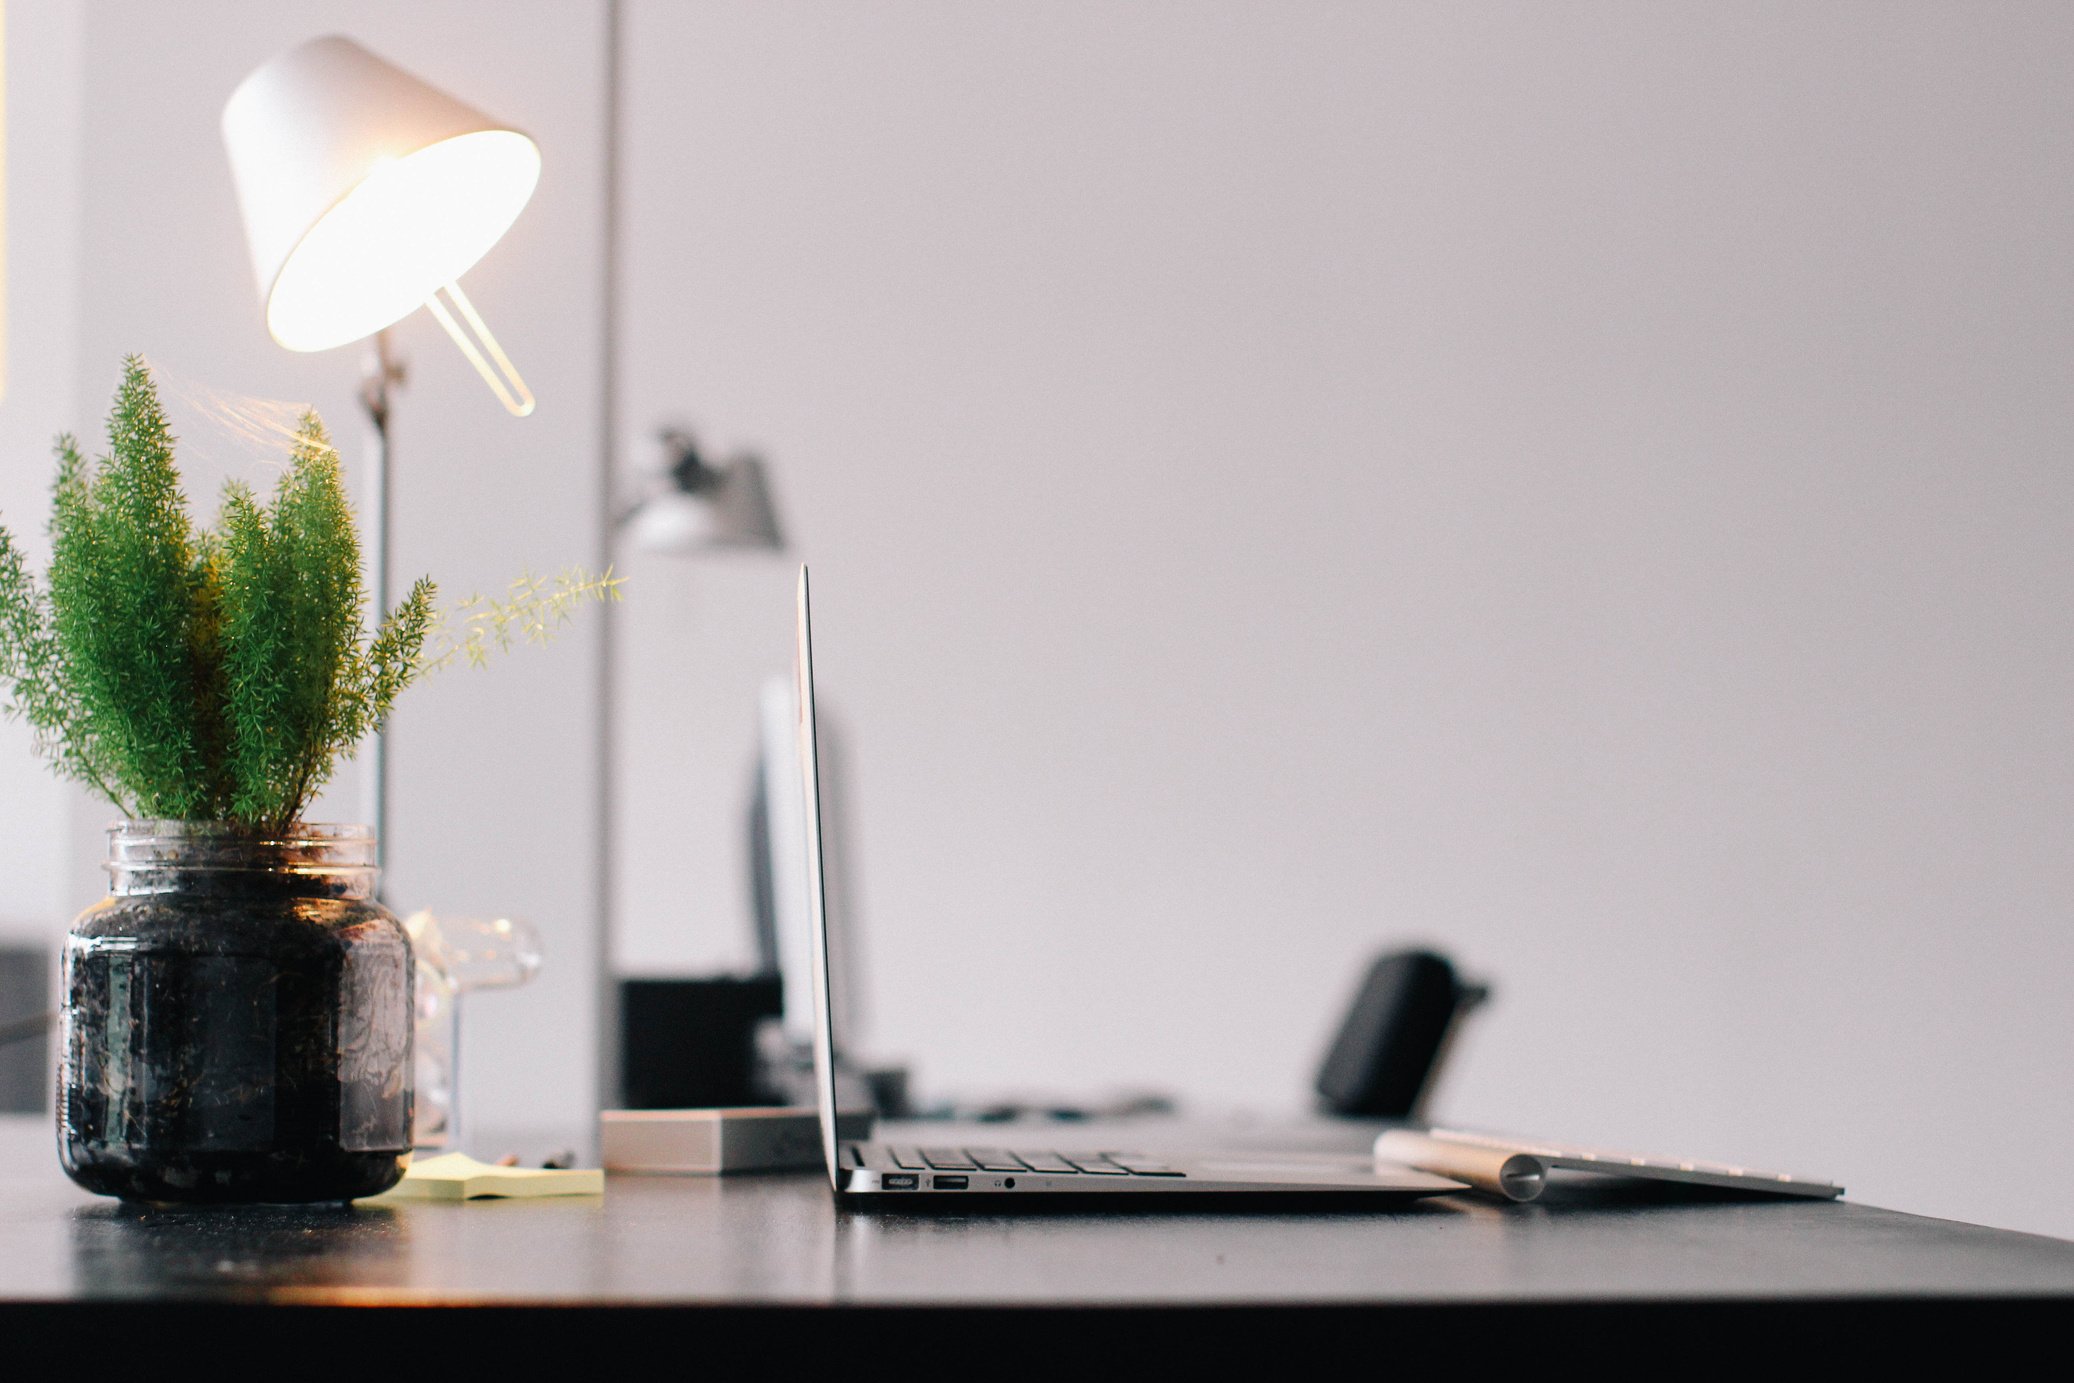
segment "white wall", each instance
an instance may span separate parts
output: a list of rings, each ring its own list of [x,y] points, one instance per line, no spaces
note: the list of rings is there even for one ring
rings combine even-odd
[[[79,157],[81,14],[76,6],[56,0],[14,0],[5,6],[6,72],[6,380],[0,403],[0,524],[4,524],[38,567],[47,559],[46,515],[52,439],[75,426],[73,360],[77,326],[78,264],[76,252]],[[33,756],[31,734],[17,721],[0,718],[0,940],[54,946],[76,904],[65,871],[66,821],[73,797]]]
[[[1443,1100],[1450,1118],[1832,1173],[1875,1203],[2074,1234],[2074,1206],[2035,1191],[2074,1174],[2069,906],[2071,401],[2074,15],[2057,6],[755,5],[634,2],[630,11],[625,435],[672,416],[768,451],[802,554],[816,564],[824,688],[855,731],[858,850],[881,1050],[914,1057],[927,1090],[1159,1083],[1211,1098],[1295,1103],[1361,958],[1416,937],[1446,945],[1499,986]],[[738,964],[746,952],[735,822],[759,674],[787,663],[790,585],[780,567],[643,562],[631,606],[621,963],[644,970]],[[2025,1148],[2022,1180],[1971,1171]]]
[[[174,7],[134,0],[92,0],[85,11],[77,415],[70,425],[97,437],[123,353],[137,350],[193,386],[315,404],[330,423],[358,485],[357,350],[298,357],[275,347],[265,332],[217,126],[223,102],[243,75],[278,50],[324,32],[343,32],[474,104],[519,123],[540,141],[546,167],[536,200],[466,284],[542,400],[532,419],[511,420],[435,326],[418,313],[398,330],[412,373],[395,411],[397,571],[433,574],[449,597],[500,589],[519,572],[596,561],[601,324],[597,279],[600,240],[603,28],[599,9],[537,0],[523,4],[335,3],[316,8],[246,1]],[[390,899],[400,908],[527,916],[544,932],[548,961],[530,989],[481,997],[468,1011],[467,1111],[479,1130],[541,1126],[566,1139],[589,1129],[595,1055],[588,1016],[595,987],[593,703],[597,625],[590,621],[547,651],[525,650],[488,673],[452,671],[410,693],[394,719]],[[226,470],[269,484],[265,460],[190,436],[186,471],[200,514],[214,514],[216,488]],[[103,810],[82,818],[66,912],[92,900]],[[365,819],[350,771],[322,813]],[[31,214],[18,195],[17,224]]]

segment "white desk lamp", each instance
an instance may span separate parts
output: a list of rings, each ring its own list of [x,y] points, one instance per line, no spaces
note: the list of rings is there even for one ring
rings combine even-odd
[[[392,605],[389,418],[392,388],[404,379],[386,330],[421,305],[428,308],[512,415],[532,413],[533,396],[457,282],[502,237],[532,196],[542,161],[530,137],[425,83],[342,36],[310,40],[269,60],[241,82],[224,109],[222,125],[268,328],[277,343],[294,351],[322,351],[373,337],[361,396],[371,426],[370,505],[374,522],[369,564],[378,615]],[[386,754],[378,733],[370,750],[370,816],[382,848],[387,842]]]
[[[667,428],[659,434],[666,462],[649,487],[649,493],[616,515],[615,527],[629,529],[635,547],[646,552],[688,554],[727,549],[784,552],[786,545],[762,461],[753,454],[742,454],[718,466],[708,463],[690,435],[681,429]]]

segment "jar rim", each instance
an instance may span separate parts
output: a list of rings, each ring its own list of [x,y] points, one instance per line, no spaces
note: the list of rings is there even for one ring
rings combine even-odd
[[[269,829],[232,821],[217,821],[137,818],[118,821],[105,828],[112,842],[139,843],[155,840],[176,841],[233,841],[243,844],[294,846],[298,845],[353,844],[374,841],[374,831],[371,825],[354,823],[310,823],[297,820],[284,829]]]
[[[296,822],[281,830],[258,829],[242,823],[146,819],[119,822],[108,828],[108,858],[104,865],[116,893],[163,891],[210,875],[322,879],[371,894],[380,869],[374,829],[364,824]]]

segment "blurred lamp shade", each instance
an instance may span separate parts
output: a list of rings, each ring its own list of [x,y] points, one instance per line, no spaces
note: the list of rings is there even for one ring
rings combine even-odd
[[[670,460],[657,488],[621,517],[637,549],[659,553],[687,554],[721,549],[783,551],[786,545],[763,463],[755,455],[742,455],[718,466],[707,463],[688,434],[671,429],[662,435]]]
[[[334,36],[311,40],[268,61],[245,78],[225,106],[222,125],[268,329],[278,344],[295,351],[320,351],[364,339],[427,305],[512,413],[530,413],[533,399],[457,283],[507,231],[535,191],[541,168],[540,150],[529,136],[406,73],[351,40]]]

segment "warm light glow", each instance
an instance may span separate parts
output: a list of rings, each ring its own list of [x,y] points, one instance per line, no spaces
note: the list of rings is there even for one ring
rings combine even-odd
[[[461,135],[377,166],[307,232],[274,280],[267,307],[268,328],[280,345],[299,352],[324,350],[358,340],[398,321],[471,268],[508,229],[528,200],[540,173],[540,154],[531,140],[513,131],[495,130]]]

